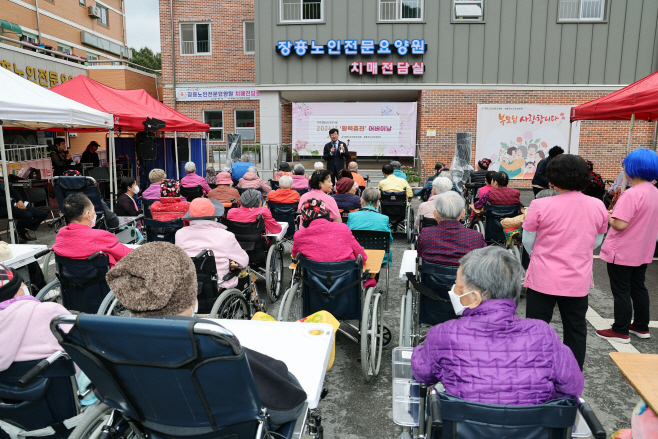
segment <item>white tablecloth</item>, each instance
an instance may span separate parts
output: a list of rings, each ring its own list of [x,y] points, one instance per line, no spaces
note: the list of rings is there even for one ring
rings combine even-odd
[[[415,274],[416,270],[416,266],[417,252],[416,250],[405,250],[403,256],[399,276],[403,280],[407,281],[406,273],[411,272]]]

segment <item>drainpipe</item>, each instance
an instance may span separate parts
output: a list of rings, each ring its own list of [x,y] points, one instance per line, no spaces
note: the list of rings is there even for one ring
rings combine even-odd
[[[171,34],[172,66],[172,77],[174,96],[174,110],[178,109],[177,108],[176,91],[176,72],[175,51],[174,28],[173,0],[170,0],[170,30]]]
[[[37,25],[38,34],[39,44],[43,44],[42,39],[41,31],[40,26],[40,16],[39,11],[38,0],[35,0],[35,9],[36,13]]]

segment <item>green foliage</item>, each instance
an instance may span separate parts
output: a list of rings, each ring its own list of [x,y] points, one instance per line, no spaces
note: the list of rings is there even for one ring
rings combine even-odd
[[[421,181],[421,179],[417,168],[408,166],[401,166],[401,171],[406,175],[408,183],[409,182]]]
[[[138,50],[131,48],[132,53],[132,57],[131,62],[142,66],[152,70],[161,70],[161,53],[154,54],[152,50],[147,47],[144,47]]]

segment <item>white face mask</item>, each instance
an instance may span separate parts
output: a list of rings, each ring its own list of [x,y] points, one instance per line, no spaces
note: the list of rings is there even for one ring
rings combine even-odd
[[[195,317],[195,316],[198,311],[198,298],[195,303],[195,305],[192,309],[192,313],[191,317]]]
[[[451,289],[448,293],[454,310],[456,315],[461,316],[465,310],[470,308],[470,307],[462,305],[460,298],[464,296],[475,292],[474,291],[468,292],[461,296],[458,295],[454,292],[455,286],[454,284]]]
[[[23,294],[27,296],[31,296],[31,294],[29,288],[26,286],[21,286],[22,291],[23,289]]]
[[[91,221],[91,226],[89,227],[94,228],[96,224],[96,215],[93,215]]]
[[[133,190],[134,194],[136,195],[138,194],[140,190],[139,186],[135,185],[134,189]]]

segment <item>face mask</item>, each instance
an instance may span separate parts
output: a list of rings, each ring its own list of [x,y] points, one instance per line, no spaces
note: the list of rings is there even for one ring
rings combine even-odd
[[[23,289],[23,294],[27,296],[31,296],[31,294],[29,288],[26,286],[21,286],[22,291]]]
[[[138,194],[140,190],[139,186],[136,185],[133,190],[134,194],[136,195]]]
[[[192,309],[192,313],[191,317],[195,317],[195,316],[198,311],[198,298],[195,303],[195,305]]]
[[[96,224],[96,215],[93,215],[91,221],[91,226],[89,227],[94,228]]]
[[[460,300],[463,296],[474,293],[473,291],[467,293],[462,296],[457,295],[454,291],[455,286],[454,284],[451,289],[448,293],[454,310],[456,315],[461,316],[465,310],[470,308],[470,307],[462,305]]]

